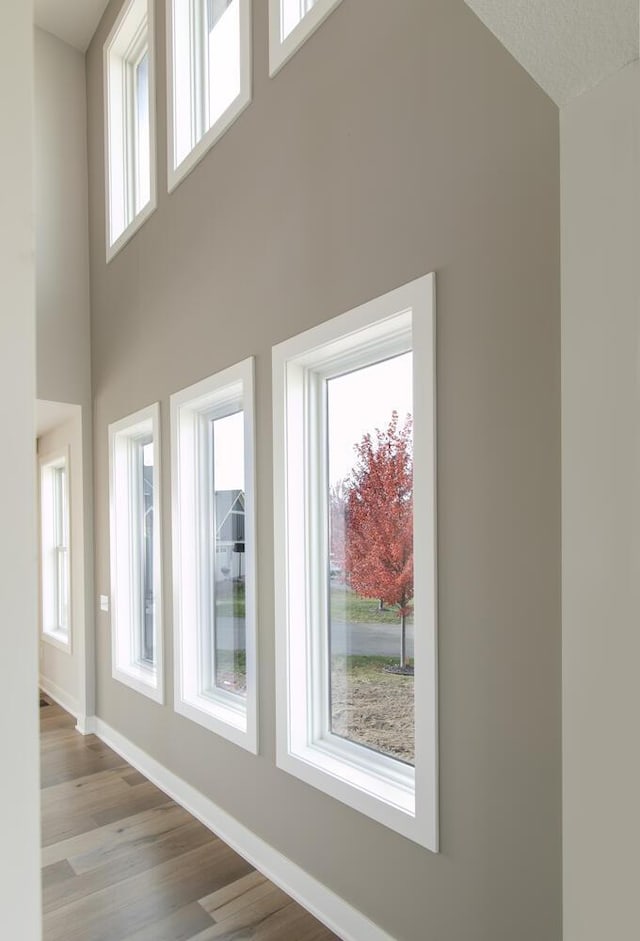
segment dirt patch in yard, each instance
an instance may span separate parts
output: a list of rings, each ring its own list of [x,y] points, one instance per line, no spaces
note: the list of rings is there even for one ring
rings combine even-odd
[[[332,731],[336,734],[357,742],[410,764],[414,764],[414,680],[412,676],[396,675],[384,672],[384,665],[394,663],[384,657],[333,657],[332,666]]]

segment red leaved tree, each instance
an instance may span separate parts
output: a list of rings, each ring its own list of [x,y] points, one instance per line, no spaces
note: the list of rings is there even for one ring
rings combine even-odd
[[[348,581],[353,590],[365,597],[377,599],[398,608],[401,624],[400,667],[407,668],[406,639],[406,620],[411,611],[413,592],[413,473],[412,418],[408,415],[403,426],[399,425],[399,415],[395,410],[387,429],[383,431],[376,429],[375,436],[367,433],[356,447],[357,461],[350,478],[347,499],[345,555],[345,568]]]

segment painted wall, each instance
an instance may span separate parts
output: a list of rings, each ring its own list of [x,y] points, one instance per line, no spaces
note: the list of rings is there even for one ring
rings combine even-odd
[[[93,598],[92,421],[89,292],[86,88],[84,56],[72,47],[37,27],[34,32],[35,54],[35,176],[37,307],[37,394],[39,399],[81,406],[83,445],[82,464],[85,470],[83,515],[85,523],[84,542],[85,595],[82,622],[87,628],[77,648],[86,663],[84,689],[80,691],[81,711],[91,716],[94,711],[94,609]]]
[[[640,636],[637,622],[640,603],[640,375],[638,353],[640,346],[640,66],[637,62],[565,108],[561,115],[563,252],[562,366],[563,434],[563,724],[565,941],[599,941],[603,938],[629,938],[640,936],[637,847],[640,840],[640,747],[638,743]]]
[[[0,149],[0,278],[2,289],[0,308],[0,414],[5,460],[0,462],[0,516],[5,537],[0,542],[0,636],[5,654],[0,659],[0,678],[4,707],[0,712],[0,739],[4,755],[0,780],[0,831],[3,835],[0,856],[0,906],[3,936],[35,941],[41,937],[40,918],[38,709],[37,705],[36,570],[34,443],[35,355],[35,294],[32,149],[33,93],[32,4],[27,0],[7,0],[3,3],[0,36],[0,111],[4,145]]]
[[[83,668],[85,625],[85,570],[82,426],[80,406],[72,407],[75,413],[69,421],[39,437],[37,450],[39,461],[68,449],[69,459],[69,485],[71,524],[70,533],[71,585],[71,651],[67,652],[55,646],[40,636],[40,668],[41,688],[52,695],[75,716],[85,716],[83,697]]]
[[[561,935],[560,416],[559,130],[557,109],[460,0],[344,1],[273,81],[267,77],[267,3],[253,3],[254,102],[187,179],[169,197],[166,193],[164,3],[157,3],[159,208],[121,253],[105,265],[102,48],[120,6],[111,2],[88,53],[93,388],[95,400],[96,592],[109,592],[107,424],[158,399],[162,405],[164,482],[164,577],[168,704],[160,707],[111,679],[109,616],[100,615],[97,629],[98,715],[402,941],[558,941]],[[442,854],[435,856],[274,768],[274,658],[271,382],[271,345],[434,269],[438,274],[438,383],[441,803]],[[169,394],[251,354],[256,355],[261,753],[256,759],[172,712]]]

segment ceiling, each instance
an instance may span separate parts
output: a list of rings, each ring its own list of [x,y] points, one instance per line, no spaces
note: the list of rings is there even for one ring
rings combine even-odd
[[[467,4],[558,105],[562,106],[639,57],[639,0],[466,0]]]
[[[80,415],[80,406],[42,400],[36,400],[36,437],[40,437],[57,427]]]
[[[34,16],[35,24],[83,52],[86,50],[107,5],[109,0],[34,0]]]
[[[465,0],[469,6],[556,103],[563,105],[639,57],[639,0]],[[87,48],[109,0],[34,0],[36,24],[83,52]]]

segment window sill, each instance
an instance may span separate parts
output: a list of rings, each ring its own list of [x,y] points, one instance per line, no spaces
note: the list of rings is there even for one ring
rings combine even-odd
[[[164,696],[159,677],[159,672],[157,668],[153,669],[136,664],[132,664],[129,669],[117,668],[113,671],[113,678],[134,690],[146,696],[162,706],[164,703]]]
[[[421,825],[416,815],[415,787],[355,765],[351,761],[326,750],[320,745],[278,750],[277,764],[279,768],[413,841],[433,850],[433,842],[428,828]]]
[[[280,40],[280,15],[279,6],[280,0],[270,0],[270,31],[269,74],[272,79],[280,70],[318,28],[342,0],[318,0],[315,4],[303,17],[284,40]]]
[[[182,160],[177,167],[173,168],[173,143],[170,136],[169,141],[168,168],[168,192],[172,193],[200,162],[208,152],[240,116],[252,101],[251,89],[244,92],[242,90],[239,95]]]
[[[109,245],[109,238],[108,227],[109,223],[107,218],[107,245],[106,258],[107,264],[114,258],[144,224],[157,208],[157,200],[154,195],[150,201],[138,214],[112,245]]]
[[[235,704],[228,704],[211,696],[199,695],[189,699],[176,697],[174,706],[176,713],[195,722],[203,727],[254,754],[258,754],[256,729],[249,729],[247,709]]]
[[[72,652],[70,635],[62,631],[43,631],[41,635],[42,640],[50,645],[63,652],[69,654]]]

